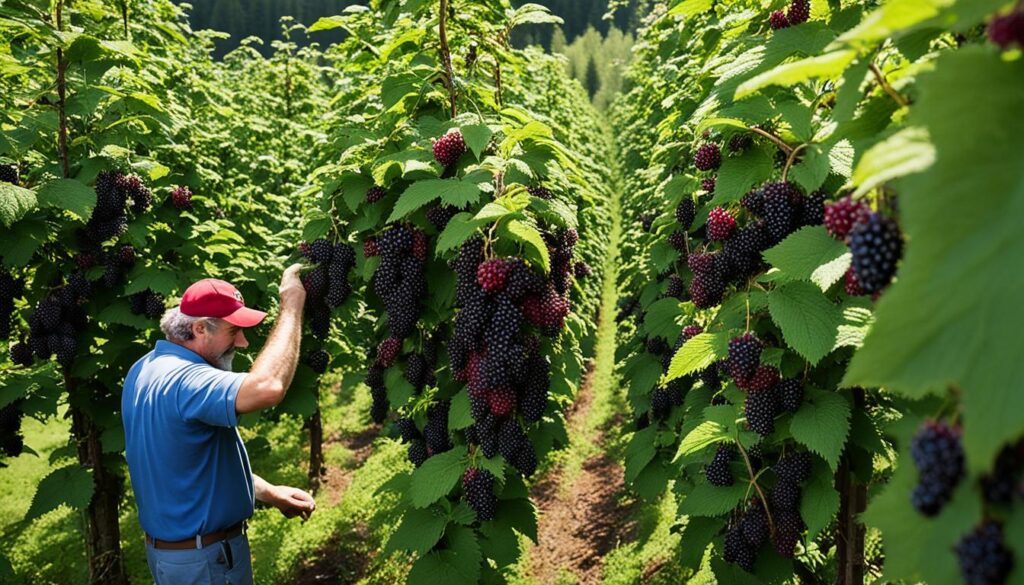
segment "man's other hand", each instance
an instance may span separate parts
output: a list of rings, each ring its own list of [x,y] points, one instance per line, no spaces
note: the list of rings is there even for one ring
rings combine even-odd
[[[275,486],[273,489],[272,498],[268,503],[279,509],[285,517],[290,518],[301,516],[304,520],[309,518],[316,506],[314,499],[310,494],[300,489],[286,486]]]

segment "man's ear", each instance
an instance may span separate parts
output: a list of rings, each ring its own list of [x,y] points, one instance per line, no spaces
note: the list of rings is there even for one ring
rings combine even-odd
[[[201,319],[195,321],[192,325],[192,332],[194,338],[198,338],[203,335],[207,334],[207,329],[205,321]]]

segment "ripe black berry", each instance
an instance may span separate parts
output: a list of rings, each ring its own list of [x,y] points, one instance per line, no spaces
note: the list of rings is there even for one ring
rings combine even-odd
[[[917,510],[926,516],[934,516],[938,514],[949,499],[964,473],[964,456],[960,436],[960,430],[937,421],[929,421],[922,426],[914,437],[911,444],[911,454],[920,475],[919,480],[912,493],[912,503]]]
[[[804,391],[803,385],[797,379],[783,379],[777,386],[781,407],[785,410],[792,412],[798,411],[802,403]]]
[[[780,478],[771,491],[770,498],[772,505],[773,511],[798,511],[801,498],[801,489],[797,483],[788,479]]]
[[[774,432],[774,418],[778,411],[778,400],[774,389],[764,389],[760,390],[750,390],[747,395],[744,410],[748,426],[761,436],[766,436]]]
[[[777,462],[773,469],[780,478],[799,484],[808,480],[811,472],[811,458],[809,453],[805,451],[798,451],[788,453]]]
[[[990,41],[1005,50],[1015,44],[1024,47],[1024,11],[1018,7],[1007,14],[994,17],[989,23],[987,27],[987,34]]]
[[[675,212],[675,217],[682,230],[687,231],[691,228],[695,217],[695,204],[692,198],[688,197],[684,197],[677,206]]]
[[[307,355],[306,362],[317,374],[323,374],[327,369],[329,364],[330,358],[329,354],[320,348],[311,352]]]
[[[1001,585],[1006,582],[1014,563],[1011,551],[1007,549],[1004,543],[1002,525],[990,520],[983,523],[970,533],[963,536],[954,549],[956,553],[961,572],[967,585]]]
[[[755,549],[768,540],[770,531],[766,512],[761,501],[755,497],[740,520],[740,524],[745,540]]]
[[[810,4],[809,0],[792,0],[786,14],[787,20],[791,25],[796,25],[807,21],[810,14]]]
[[[172,190],[171,197],[173,206],[179,210],[190,210],[192,207],[192,193],[188,187],[184,186],[179,186]]]
[[[796,226],[794,208],[793,204],[795,197],[799,197],[792,185],[786,181],[766,184],[763,189],[763,218],[765,222],[765,228],[769,244],[774,245],[780,242],[793,231]]]
[[[773,30],[777,30],[789,27],[790,25],[785,13],[780,10],[772,12],[769,18],[769,25]]]
[[[759,365],[763,345],[752,333],[748,333],[732,339],[729,344],[727,367],[730,374],[734,379],[748,380],[756,371]]]
[[[0,164],[0,182],[6,182],[18,185],[19,183],[19,174],[17,165],[7,164]]]
[[[903,246],[902,236],[896,221],[873,212],[866,220],[856,224],[849,234],[849,245],[852,255],[852,265],[859,286],[865,293],[875,293],[885,288],[895,275],[898,262],[902,256]]]
[[[753,572],[756,558],[756,548],[745,539],[742,528],[738,523],[729,527],[725,537],[723,555],[723,559],[727,562],[735,564],[748,572]]]
[[[730,443],[724,443],[719,445],[715,454],[712,460],[705,468],[705,474],[708,481],[711,485],[718,487],[724,487],[732,485],[734,480],[730,465],[736,454],[736,448],[734,444]]]
[[[792,558],[795,552],[796,544],[801,541],[801,536],[805,526],[799,512],[794,509],[778,510],[774,516],[775,524],[775,537],[774,542],[777,553],[784,558]]]
[[[479,468],[468,468],[464,473],[462,479],[462,485],[466,500],[469,505],[476,513],[477,520],[482,521],[492,520],[495,515],[497,504],[497,498],[493,491],[495,478],[488,470]]]
[[[365,198],[368,203],[375,203],[381,200],[387,195],[387,191],[382,186],[376,185],[367,190]]]

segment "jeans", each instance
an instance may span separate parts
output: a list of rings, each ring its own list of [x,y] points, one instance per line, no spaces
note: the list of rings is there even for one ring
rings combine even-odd
[[[252,585],[253,579],[250,549],[247,537],[244,533],[230,539],[218,542],[199,549],[173,550],[155,548],[150,544],[146,545],[147,561],[156,585]]]

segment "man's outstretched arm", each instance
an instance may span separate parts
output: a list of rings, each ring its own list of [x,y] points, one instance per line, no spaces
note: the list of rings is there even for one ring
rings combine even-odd
[[[299,277],[300,264],[294,264],[284,271],[280,287],[280,311],[264,347],[260,352],[242,383],[236,398],[235,407],[237,413],[244,414],[275,406],[282,401],[292,381],[297,365],[301,334],[303,305],[305,301],[305,290]]]
[[[256,500],[273,506],[279,509],[286,517],[290,518],[301,515],[306,520],[315,509],[315,502],[311,495],[297,488],[285,486],[275,486],[253,473],[255,496]]]

